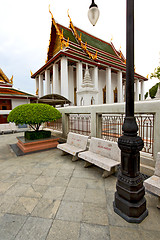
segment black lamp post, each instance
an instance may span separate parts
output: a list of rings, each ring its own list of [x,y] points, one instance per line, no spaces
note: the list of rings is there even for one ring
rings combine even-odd
[[[121,150],[121,169],[119,170],[116,188],[117,188],[117,192],[115,194],[114,207],[114,211],[126,220],[126,221],[134,223],[140,223],[148,214],[146,207],[146,201],[144,197],[145,191],[141,174],[140,173],[140,155],[139,151],[141,151],[144,145],[143,140],[137,135],[138,127],[134,115],[134,0],[126,0],[127,7],[126,32],[126,101],[125,118],[124,123],[122,128],[123,134],[118,140],[118,145]]]
[[[124,123],[122,128],[123,134],[118,140],[118,145],[121,150],[121,167],[118,174],[117,183],[116,187],[117,191],[115,194],[114,204],[113,202],[114,211],[128,222],[135,223],[139,223],[148,215],[148,211],[146,208],[146,201],[144,197],[145,191],[141,174],[140,173],[140,155],[139,151],[141,151],[144,145],[143,141],[141,137],[137,136],[138,127],[134,115],[134,0],[126,0],[126,18],[126,22],[127,26],[126,33],[126,101],[125,118]]]

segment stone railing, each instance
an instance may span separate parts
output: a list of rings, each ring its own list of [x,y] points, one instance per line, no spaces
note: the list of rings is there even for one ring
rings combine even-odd
[[[124,118],[125,107],[125,103],[116,103],[112,104],[108,104],[98,105],[73,107],[69,107],[59,108],[59,110],[62,114],[62,125],[61,136],[66,138],[69,131],[100,138],[107,139],[113,141],[117,141],[118,137],[122,134],[122,126]],[[151,101],[147,101],[135,102],[135,115],[139,129],[138,133],[144,141],[144,147],[143,151],[149,154],[155,158],[160,149],[160,100],[153,100]]]

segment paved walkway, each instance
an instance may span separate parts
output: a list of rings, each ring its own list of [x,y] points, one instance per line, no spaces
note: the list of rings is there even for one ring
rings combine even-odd
[[[21,136],[22,132],[17,134],[0,135],[0,240],[95,240],[118,240],[122,239],[141,240],[160,240],[160,210],[156,209],[157,198],[151,194],[146,194],[149,216],[140,224],[131,224],[126,222],[113,211],[113,203],[116,181],[116,179],[113,175],[106,179],[101,178],[102,170],[95,167],[89,168],[83,168],[83,161],[72,162],[70,156],[61,156],[61,152],[57,149],[16,157],[14,153],[10,150],[9,144],[17,143],[16,136]]]

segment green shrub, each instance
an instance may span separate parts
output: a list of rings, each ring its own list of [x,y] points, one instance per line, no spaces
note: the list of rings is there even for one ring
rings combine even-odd
[[[25,134],[25,138],[29,140],[32,140],[46,138],[50,138],[51,136],[51,131],[41,130],[39,131],[26,131]]]
[[[158,88],[159,83],[158,83],[154,85],[149,91],[150,96],[151,98],[155,98]]]
[[[13,122],[16,124],[27,124],[31,126],[35,131],[38,131],[41,124],[45,122],[54,121],[61,118],[61,113],[55,108],[47,104],[34,103],[32,104],[26,104],[20,105],[15,108],[9,113],[8,118],[7,117],[8,122]]]

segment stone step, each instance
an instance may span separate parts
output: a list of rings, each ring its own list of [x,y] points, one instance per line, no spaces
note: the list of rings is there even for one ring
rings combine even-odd
[[[140,172],[149,176],[152,176],[154,174],[155,168],[147,165],[141,164],[140,165]]]
[[[155,159],[154,161],[153,157],[142,155],[141,155],[140,159],[140,163],[144,165],[145,165],[155,168]]]

